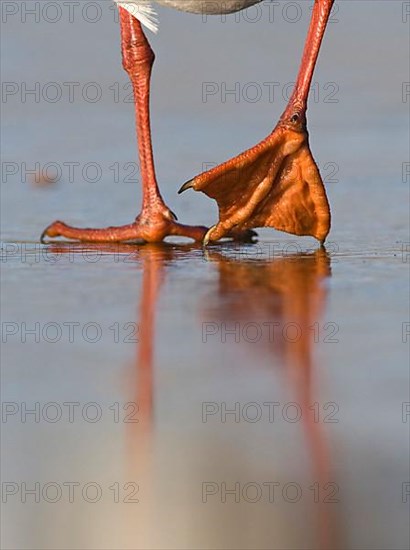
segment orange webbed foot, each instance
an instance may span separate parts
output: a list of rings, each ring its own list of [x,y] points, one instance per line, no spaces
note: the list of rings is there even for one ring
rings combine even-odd
[[[204,193],[217,201],[219,209],[219,222],[206,233],[204,243],[218,240],[233,230],[242,230],[260,227],[270,227],[296,235],[312,236],[323,243],[330,229],[330,209],[322,179],[309,147],[307,130],[301,122],[293,125],[281,121],[270,135],[259,144],[236,157],[212,169],[197,176],[182,186],[180,192],[190,188]]]

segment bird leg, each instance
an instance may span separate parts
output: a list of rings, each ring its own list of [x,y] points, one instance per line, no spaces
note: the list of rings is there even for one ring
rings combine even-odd
[[[154,54],[144,33],[139,21],[126,10],[120,7],[121,38],[123,66],[130,78],[133,87],[137,133],[143,196],[141,212],[133,223],[118,227],[110,227],[101,229],[81,228],[72,227],[60,221],[56,221],[46,228],[41,237],[42,242],[45,237],[62,237],[79,241],[96,242],[117,242],[136,241],[157,242],[162,241],[167,235],[177,235],[191,238],[197,241],[202,241],[208,229],[203,226],[189,226],[176,223],[176,217],[166,205],[160,193],[156,179],[151,138],[149,105],[150,93],[150,80],[152,67],[154,60]],[[251,239],[255,233],[249,231],[245,232],[232,231],[231,235],[243,239]]]
[[[219,209],[219,222],[209,230],[204,239],[205,244],[209,241],[216,241],[230,231],[269,226],[292,234],[313,236],[323,243],[330,229],[330,210],[325,190],[319,171],[310,151],[306,123],[307,100],[314,70],[323,36],[334,0],[315,0],[312,16],[297,80],[291,97],[285,110],[273,132],[260,143],[236,157],[214,168],[195,177],[183,185],[179,192],[192,188],[197,191],[201,191],[217,201]]]

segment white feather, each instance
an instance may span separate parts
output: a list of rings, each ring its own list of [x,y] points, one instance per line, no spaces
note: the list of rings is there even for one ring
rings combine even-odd
[[[158,33],[159,24],[156,12],[149,3],[145,0],[140,1],[130,0],[114,0],[117,4],[119,6],[127,10],[132,15],[137,19],[146,27],[154,33]]]

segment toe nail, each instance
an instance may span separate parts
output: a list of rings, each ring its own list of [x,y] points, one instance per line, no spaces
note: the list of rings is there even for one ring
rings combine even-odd
[[[40,237],[40,243],[45,244],[45,238],[47,235],[47,227],[42,233]]]
[[[178,194],[180,194],[188,189],[193,188],[194,183],[194,178],[190,180],[189,180],[182,185],[178,192]]]
[[[203,245],[205,248],[208,244],[210,240],[211,234],[215,228],[216,226],[214,225],[208,230],[204,237],[203,241]]]

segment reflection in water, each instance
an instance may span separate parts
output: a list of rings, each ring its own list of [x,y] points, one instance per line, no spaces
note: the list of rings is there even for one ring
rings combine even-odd
[[[302,411],[302,417],[312,460],[313,478],[319,483],[319,487],[326,487],[331,490],[334,486],[334,477],[331,473],[328,450],[322,424],[312,412],[312,404],[316,402],[312,386],[312,379],[315,363],[313,345],[321,336],[322,326],[320,322],[325,305],[327,293],[325,279],[331,275],[330,258],[323,247],[313,253],[292,255],[271,261],[243,262],[229,259],[216,252],[209,254],[209,259],[217,264],[219,272],[219,290],[209,311],[210,318],[218,318],[224,322],[235,322],[242,321],[248,323],[255,321],[268,346],[263,348],[264,353],[271,353],[274,361],[285,368],[289,384],[294,391],[295,399]],[[327,549],[339,546],[332,506],[320,499],[318,508],[319,514],[318,523],[320,548]],[[269,331],[262,333],[261,326],[270,327]],[[258,347],[258,353],[263,345],[263,338]]]
[[[155,490],[155,482],[153,471],[154,450],[152,441],[155,430],[153,423],[154,417],[154,361],[155,339],[155,317],[159,290],[163,275],[165,261],[169,255],[166,248],[153,246],[140,248],[140,260],[142,265],[143,273],[138,328],[138,341],[134,389],[130,397],[131,402],[137,403],[138,409],[138,423],[126,423],[127,432],[126,439],[128,446],[127,458],[129,462],[128,469],[130,473],[130,478],[138,480],[143,502],[138,511],[138,522],[140,526],[131,538],[137,548],[151,547],[152,543],[151,538],[155,530],[156,519],[154,494]],[[136,518],[132,510],[128,517],[128,523],[132,525]]]
[[[326,300],[326,278],[330,276],[330,259],[323,248],[311,254],[300,254],[268,261],[246,262],[229,259],[217,250],[206,254],[219,272],[219,284],[206,311],[207,317],[225,322],[245,322],[270,323],[270,327],[287,328],[288,338],[272,338],[272,333],[253,350],[254,354],[271,354],[285,369],[289,385],[293,389],[296,402],[301,406],[304,427],[312,463],[313,478],[321,488],[327,488],[326,495],[332,493],[334,478],[331,473],[328,451],[322,425],[310,409],[315,401],[312,386],[314,364],[313,344],[320,333],[320,321]],[[155,319],[156,304],[160,284],[163,279],[165,262],[173,261],[173,248],[147,247],[141,250],[143,269],[142,295],[140,310],[140,343],[136,364],[137,378],[135,400],[140,406],[140,424],[137,430],[131,427],[130,434],[133,449],[134,466],[138,464],[139,478],[151,484],[151,494],[154,484],[151,465],[152,458],[152,438],[156,427],[152,425],[155,403],[154,365]],[[322,495],[315,506],[317,513],[318,548],[328,549],[340,547],[332,505],[323,501]],[[139,542],[152,545],[151,535],[155,530],[155,511],[152,505],[144,520],[146,536]],[[218,541],[213,538],[212,527],[208,521],[209,543],[218,545]],[[228,541],[230,536],[228,532],[223,538]],[[292,330],[296,330],[296,336],[290,335]],[[246,522],[244,517],[238,515],[242,522]],[[188,508],[185,512],[187,519],[189,515]]]
[[[168,419],[159,413],[164,386],[156,383],[155,369],[164,366],[154,360],[164,342],[156,334],[156,317],[159,312],[159,298],[173,292],[167,287],[174,281],[168,269],[202,253],[195,245],[177,246],[163,245],[97,247],[103,253],[124,255],[132,268],[143,269],[137,324],[139,328],[135,363],[129,365],[125,379],[127,384],[123,402],[138,403],[138,423],[124,423],[125,447],[123,481],[137,480],[139,485],[139,505],[117,504],[98,514],[98,523],[88,522],[79,547],[100,547],[97,533],[101,532],[101,522],[115,525],[104,540],[104,547],[141,548],[319,548],[325,550],[347,547],[341,539],[336,512],[338,505],[324,502],[332,493],[332,486],[321,492],[318,502],[312,505],[312,499],[288,506],[282,502],[250,504],[245,502],[211,500],[205,504],[201,498],[201,483],[209,480],[245,483],[254,478],[289,480],[287,470],[281,461],[289,451],[277,444],[277,425],[202,424],[198,414],[204,395],[201,391],[201,375],[191,367],[185,371],[192,379],[186,382],[177,365],[165,364],[165,371],[177,380],[176,386],[166,385],[165,390],[174,393]],[[204,285],[203,300],[194,295],[194,309],[199,312],[201,320],[225,323],[268,323],[278,329],[273,339],[268,331],[258,343],[239,342],[224,349],[238,366],[239,377],[245,375],[243,358],[235,359],[238,352],[251,354],[251,376],[258,386],[265,384],[266,377],[258,365],[264,359],[278,368],[270,369],[268,375],[272,375],[272,401],[276,401],[274,376],[285,377],[287,388],[301,408],[305,441],[296,446],[296,452],[308,456],[309,486],[315,480],[323,490],[328,482],[334,483],[323,423],[317,421],[310,407],[318,401],[312,380],[318,371],[314,347],[315,339],[323,340],[321,319],[327,299],[326,280],[330,275],[330,259],[323,248],[311,253],[257,261],[245,261],[229,257],[231,247],[217,246],[206,252],[205,272],[215,271],[218,276],[215,286]],[[215,363],[210,371],[212,376],[211,390],[221,384],[226,389],[226,374]],[[294,438],[293,424],[284,427],[287,437]],[[65,248],[54,245],[48,250],[61,253]],[[201,349],[182,338],[181,345]],[[283,338],[282,328],[287,325],[289,338]],[[182,411],[178,408],[184,399],[189,403]],[[234,389],[228,397],[239,400]],[[299,329],[295,338],[291,325]],[[79,244],[78,251],[86,249]]]

